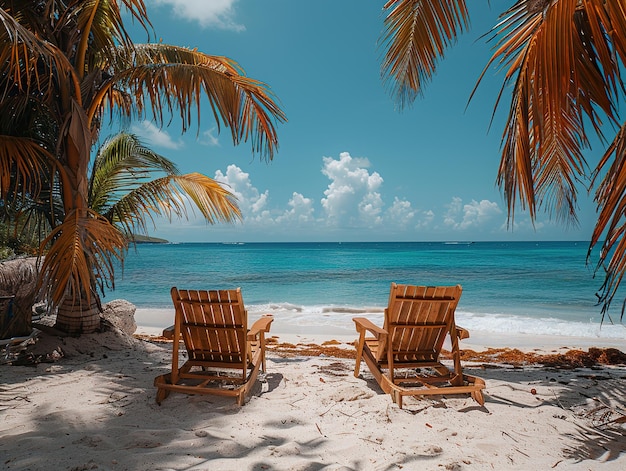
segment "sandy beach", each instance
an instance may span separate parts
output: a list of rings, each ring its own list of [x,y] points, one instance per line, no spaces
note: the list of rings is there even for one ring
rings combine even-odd
[[[550,470],[626,470],[626,387],[626,364],[605,364],[568,368],[502,361],[503,356],[464,362],[466,372],[486,379],[484,408],[463,395],[429,399],[407,398],[401,410],[380,389],[364,366],[358,379],[353,376],[352,338],[345,336],[325,345],[331,334],[280,332],[273,329],[266,374],[262,375],[243,408],[227,398],[173,394],[159,406],[155,403],[154,377],[168,370],[172,346],[144,335],[139,338],[115,330],[76,338],[64,338],[44,333],[29,349],[41,361],[29,366],[0,365],[0,452],[3,469],[12,470],[317,470]],[[574,338],[517,338],[517,346],[532,352],[563,354],[579,346]],[[479,344],[486,339],[478,335],[461,347],[480,350],[501,345]],[[346,353],[333,357],[333,350]]]

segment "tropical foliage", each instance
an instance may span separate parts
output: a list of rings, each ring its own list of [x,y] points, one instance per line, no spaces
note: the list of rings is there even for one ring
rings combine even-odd
[[[138,213],[147,210],[169,214],[181,214],[182,207],[163,202],[176,194],[187,193],[209,221],[228,221],[237,216],[229,194],[197,174],[182,176],[172,172],[148,191],[138,187],[112,205],[102,194],[111,190],[95,175],[90,189],[89,173],[90,155],[105,119],[116,117],[123,119],[146,118],[161,126],[172,113],[178,115],[184,132],[200,120],[200,109],[208,106],[219,128],[228,128],[234,144],[251,141],[253,152],[265,159],[272,159],[277,145],[275,123],[286,120],[268,86],[246,76],[242,68],[232,59],[204,54],[197,50],[158,43],[135,44],[124,26],[123,17],[129,17],[150,35],[151,26],[143,0],[57,0],[0,1],[0,194],[5,205],[13,207],[37,206],[38,224],[47,225],[47,237],[40,246],[47,251],[40,278],[40,287],[53,307],[70,300],[80,313],[83,305],[92,305],[106,286],[114,286],[114,262],[123,258],[131,225],[145,223]],[[108,175],[109,181],[122,186],[128,183],[128,178],[111,167],[125,163],[108,161],[94,165],[94,172]]]
[[[156,153],[142,144],[137,136],[126,133],[121,133],[108,139],[98,150],[89,176],[88,206],[118,228],[128,240],[134,240],[136,234],[147,234],[147,223],[153,216],[178,217],[185,217],[188,209],[188,202],[193,202],[208,223],[215,223],[221,220],[230,221],[241,216],[234,196],[229,191],[216,181],[199,173],[181,174],[172,161]]]
[[[618,112],[618,102],[623,101],[625,90],[621,76],[626,58],[626,5],[623,0],[518,0],[501,15],[501,21],[493,28],[494,54],[484,70],[494,65],[505,69],[504,82],[498,98],[498,105],[510,87],[512,91],[507,122],[503,134],[501,159],[497,181],[504,193],[511,223],[518,203],[535,221],[539,210],[544,210],[562,221],[577,223],[577,182],[591,181],[598,209],[598,219],[591,238],[589,251],[600,245],[597,270],[606,276],[599,297],[605,314],[626,272],[626,244],[624,222],[626,206],[626,126]],[[465,0],[389,0],[384,7],[387,13],[382,41],[385,54],[382,69],[383,77],[400,105],[409,104],[421,93],[426,82],[431,79],[444,52],[469,25],[469,14]],[[592,136],[598,136],[602,142],[610,142],[594,167],[584,158]],[[617,130],[615,136],[604,136],[609,126]]]

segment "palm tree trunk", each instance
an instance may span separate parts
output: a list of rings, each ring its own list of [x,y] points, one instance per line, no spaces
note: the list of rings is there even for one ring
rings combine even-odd
[[[101,309],[99,300],[96,296],[92,294],[89,304],[81,295],[81,299],[74,299],[69,296],[64,300],[58,308],[55,326],[55,328],[71,335],[76,335],[93,333],[99,330],[101,325]]]
[[[84,209],[88,207],[87,199],[88,187],[88,173],[87,166],[89,159],[89,148],[90,140],[88,136],[82,135],[83,140],[79,143],[80,137],[71,133],[65,137],[64,171],[61,175],[64,208],[66,215],[71,213],[74,209]],[[55,328],[69,334],[74,335],[93,333],[99,330],[101,321],[100,314],[102,310],[99,298],[93,291],[94,286],[80,286],[80,296],[69,292],[68,286],[68,294],[58,307]],[[82,128],[83,134],[88,134],[88,128]],[[74,113],[73,119],[78,120],[77,114]],[[90,296],[86,296],[88,292],[92,292]]]

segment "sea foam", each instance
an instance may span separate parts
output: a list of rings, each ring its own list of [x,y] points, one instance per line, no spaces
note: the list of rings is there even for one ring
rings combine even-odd
[[[501,314],[485,314],[456,311],[456,323],[472,332],[483,332],[497,334],[554,335],[556,336],[624,340],[626,346],[626,326],[621,323],[612,323],[606,319],[603,323],[595,321],[584,322],[570,321],[554,318],[538,318]],[[314,334],[318,328],[326,333],[335,332],[339,335],[347,335],[355,332],[352,317],[365,317],[382,327],[384,319],[384,307],[360,307],[319,305],[307,306],[290,303],[272,303],[247,306],[251,322],[264,314],[272,314],[275,318],[272,330],[276,332],[285,332],[304,331]],[[174,323],[174,308],[138,308],[135,317],[138,325],[155,328],[164,328]]]

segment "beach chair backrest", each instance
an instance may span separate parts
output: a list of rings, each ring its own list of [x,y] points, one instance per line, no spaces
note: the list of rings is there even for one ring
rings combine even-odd
[[[389,303],[385,313],[385,329],[389,333],[390,339],[387,345],[391,345],[395,361],[436,361],[440,353],[447,334],[452,334],[456,330],[454,315],[462,290],[461,285],[451,286],[425,286],[399,285],[394,283],[391,288]]]
[[[224,290],[180,290],[172,288],[172,297],[176,311],[175,329],[179,329],[180,338],[184,341],[190,360],[197,360],[207,362],[213,362],[217,365],[246,363],[247,333],[247,313],[245,309],[240,289]]]

